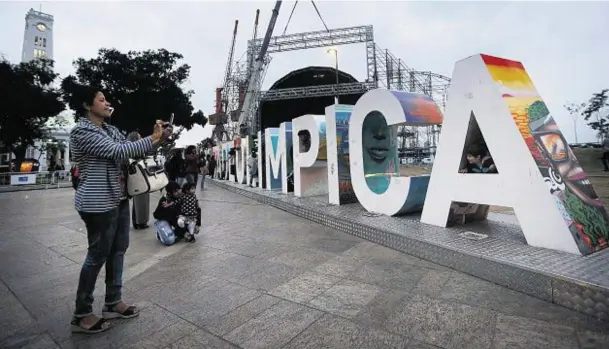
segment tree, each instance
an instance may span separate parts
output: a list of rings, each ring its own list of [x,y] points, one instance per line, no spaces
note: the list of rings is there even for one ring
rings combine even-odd
[[[35,60],[18,64],[12,64],[7,61],[0,61],[0,117],[0,137],[7,151],[16,155],[17,167],[24,158],[28,146],[34,146],[36,141],[49,138],[52,128],[48,126],[49,120],[65,110],[65,105],[61,100],[61,92],[51,85],[58,76],[53,69],[53,60]]]
[[[206,137],[208,138],[203,139],[199,145],[201,149],[205,149],[212,148],[215,146],[216,146],[216,142],[210,137]]]
[[[564,105],[565,109],[569,112],[572,117],[573,121],[574,135],[575,139],[575,143],[578,144],[578,140],[577,125],[578,117],[582,115],[582,111],[586,105],[586,103],[568,103]]]
[[[609,130],[609,105],[608,101],[609,97],[609,89],[603,89],[601,92],[593,94],[586,107],[581,113],[584,117],[584,119],[592,129],[598,131],[599,137],[606,137]]]
[[[191,129],[194,124],[206,125],[207,119],[201,110],[195,112],[190,99],[194,92],[182,90],[181,86],[189,77],[190,68],[187,64],[177,65],[184,56],[162,49],[139,52],[133,51],[122,53],[115,49],[100,49],[96,58],[89,59],[79,58],[72,63],[76,69],[75,75],[68,76],[62,82],[64,97],[72,110],[81,110],[82,99],[78,98],[79,89],[83,85],[93,86],[101,89],[115,109],[112,115],[111,123],[125,132],[138,131],[143,137],[152,133],[152,127],[156,119],[168,121],[173,113],[175,125]],[[75,119],[85,116],[77,113]]]

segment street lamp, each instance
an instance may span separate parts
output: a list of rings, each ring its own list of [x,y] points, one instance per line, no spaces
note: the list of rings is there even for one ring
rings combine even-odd
[[[335,48],[331,48],[327,50],[328,55],[329,54],[333,54],[335,58],[335,63],[336,83],[335,100],[335,104],[339,104],[339,96],[338,98],[339,92],[338,93],[339,83],[339,77],[338,58],[338,50]]]

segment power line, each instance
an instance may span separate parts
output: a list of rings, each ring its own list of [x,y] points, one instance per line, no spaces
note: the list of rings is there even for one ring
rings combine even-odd
[[[288,28],[288,26],[294,13],[297,3],[298,5],[298,0],[296,0],[293,7],[287,22],[283,32],[282,35],[282,36],[285,35]]]
[[[314,1],[315,0],[311,0],[311,2],[313,5],[320,19],[326,30],[326,31],[330,31],[329,30],[318,9]]]

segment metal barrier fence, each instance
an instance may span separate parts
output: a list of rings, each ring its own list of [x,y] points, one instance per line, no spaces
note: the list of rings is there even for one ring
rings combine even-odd
[[[63,171],[47,171],[23,173],[12,172],[4,173],[0,173],[0,191],[13,191],[35,189],[50,189],[67,187],[71,187],[71,178],[70,171],[65,170]]]

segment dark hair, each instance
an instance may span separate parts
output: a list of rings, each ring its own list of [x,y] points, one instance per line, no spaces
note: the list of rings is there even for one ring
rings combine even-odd
[[[196,151],[196,147],[193,145],[191,145],[187,147],[185,151],[188,154],[193,152]]]
[[[70,96],[66,98],[68,98],[70,107],[74,109],[79,117],[86,117],[88,112],[85,106],[92,106],[96,97],[98,93],[103,91],[99,88],[87,85],[81,85],[75,83],[69,87],[69,92]]]
[[[195,188],[194,184],[192,183],[187,182],[183,184],[182,189],[184,191],[189,191]]]
[[[138,131],[133,131],[129,133],[127,137],[129,141],[133,142],[138,140],[141,137]]]
[[[169,181],[165,188],[165,190],[169,193],[174,193],[178,190],[181,189],[178,183],[174,181]]]
[[[466,154],[467,155],[471,155],[475,157],[481,156],[480,157],[486,156],[485,155],[484,153],[480,148],[476,147],[472,147],[470,148],[469,148]]]

